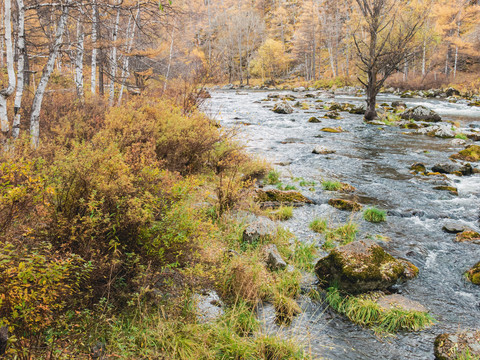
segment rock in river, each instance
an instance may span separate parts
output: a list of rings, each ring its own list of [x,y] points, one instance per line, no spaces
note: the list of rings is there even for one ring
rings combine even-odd
[[[362,209],[362,205],[356,202],[350,200],[338,199],[329,199],[328,204],[340,210],[351,211],[359,211]]]
[[[315,147],[312,152],[314,154],[326,155],[335,153],[335,150],[330,150],[323,146],[318,145],[318,146]]]
[[[471,230],[471,229],[461,223],[450,221],[449,220],[442,228],[442,230],[448,233],[456,234],[459,233],[466,231]]]
[[[458,232],[456,237],[455,242],[469,242],[473,243],[480,244],[480,235],[478,232],[471,230],[466,230],[460,233],[459,234]]]
[[[436,360],[476,359],[480,357],[480,331],[468,331],[451,334],[445,333],[437,336],[434,343],[434,352]],[[466,353],[470,353],[470,357],[467,357]]]
[[[466,276],[473,284],[480,285],[480,262],[478,262],[469,270],[465,273]]]
[[[301,206],[305,204],[313,204],[314,202],[303,195],[297,191],[283,191],[275,189],[266,190],[257,189],[255,199],[256,202],[260,202],[263,207],[274,208],[286,203],[292,206]]]
[[[478,145],[472,145],[456,154],[452,155],[451,158],[454,159],[462,160],[467,161],[476,162],[480,160],[480,146]]]
[[[409,120],[411,119],[416,121],[437,122],[441,122],[441,117],[434,111],[425,107],[425,106],[420,105],[415,107],[408,109],[399,115],[403,119]]]
[[[294,109],[286,102],[276,103],[273,109],[274,112],[280,114],[289,114],[293,113]]]
[[[443,174],[458,174],[466,176],[474,174],[473,173],[473,169],[471,165],[470,164],[462,165],[455,163],[445,163],[443,164],[435,164],[432,168],[432,172],[437,172]]]
[[[377,304],[382,308],[387,310],[398,308],[407,311],[428,312],[428,310],[420,303],[407,298],[401,295],[397,294],[393,294],[382,297],[377,300]]]
[[[362,293],[375,290],[385,290],[396,283],[400,280],[410,278],[414,276],[418,273],[418,269],[412,264],[407,261],[396,259],[385,251],[381,246],[370,240],[363,240],[354,242],[331,251],[329,255],[319,260],[316,265],[315,271],[322,286],[327,287],[336,284],[338,288],[349,293],[354,294]]]

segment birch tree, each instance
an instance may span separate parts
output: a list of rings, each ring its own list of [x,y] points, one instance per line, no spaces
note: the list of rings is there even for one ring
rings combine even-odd
[[[64,4],[61,7],[61,13],[56,28],[55,40],[46,64],[43,69],[41,78],[34,96],[31,112],[30,121],[30,126],[31,144],[33,148],[37,148],[39,144],[39,128],[40,112],[46,88],[54,68],[56,58],[62,45],[62,41],[66,26],[70,7],[72,0],[66,0]]]
[[[11,0],[4,0],[4,27],[5,35],[6,57],[8,79],[8,83],[6,88],[0,90],[0,125],[4,138],[7,137],[10,129],[7,111],[7,98],[12,95],[15,89],[15,85],[16,81],[15,77],[13,49],[12,36],[12,26],[11,17],[12,15]]]
[[[25,66],[26,58],[25,35],[25,8],[23,0],[17,0],[18,14],[18,34],[17,47],[18,51],[17,70],[17,87],[15,96],[14,107],[14,118],[12,130],[12,135],[13,139],[18,138],[20,130],[21,114],[20,112],[21,108],[24,89],[25,81]]]

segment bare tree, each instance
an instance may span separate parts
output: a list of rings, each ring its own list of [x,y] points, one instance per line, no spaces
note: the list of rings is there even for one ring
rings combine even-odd
[[[365,86],[367,95],[367,109],[365,115],[365,120],[371,120],[377,117],[375,108],[377,96],[386,79],[396,71],[407,61],[414,56],[415,50],[418,45],[413,41],[416,34],[424,23],[425,13],[420,11],[414,16],[414,9],[408,7],[408,1],[400,0],[356,0],[360,10],[363,20],[357,32],[366,34],[365,38],[359,38],[358,34],[354,34],[354,39],[360,64],[358,65],[361,71],[366,75],[366,79],[358,79]]]

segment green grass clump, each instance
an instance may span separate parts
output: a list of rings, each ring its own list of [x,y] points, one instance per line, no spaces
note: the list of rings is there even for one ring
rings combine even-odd
[[[363,214],[363,218],[367,221],[375,223],[378,223],[386,221],[386,215],[387,217],[386,211],[378,209],[374,207],[365,210]]]
[[[335,181],[323,181],[322,184],[323,189],[327,191],[337,191],[341,189],[342,189],[343,185],[341,182]]]
[[[334,229],[328,230],[326,233],[326,241],[336,242],[341,245],[345,245],[355,241],[358,231],[358,224],[351,222]]]
[[[285,221],[293,217],[293,207],[291,206],[280,206],[278,209],[270,213],[270,217],[277,220],[284,221]]]
[[[280,174],[279,172],[275,170],[270,170],[272,171],[269,171],[266,177],[265,183],[269,185],[276,185],[280,182],[279,177],[280,179]]]
[[[326,251],[334,249],[336,246],[335,242],[331,239],[327,239],[322,246],[322,249]]]
[[[316,183],[315,181],[309,181],[301,180],[299,183],[300,186],[305,187],[313,187],[317,184]]]
[[[318,233],[324,233],[327,228],[327,220],[319,218],[315,218],[309,225],[310,229]]]
[[[413,311],[407,311],[399,308],[385,309],[381,308],[375,301],[367,296],[361,296],[357,297],[351,296],[342,296],[336,287],[332,287],[327,290],[326,302],[337,312],[344,315],[351,321],[362,326],[373,328],[376,332],[395,333],[399,331],[418,331],[430,326],[436,321],[428,312]]]
[[[283,191],[296,190],[296,187],[293,185],[284,185],[281,183],[280,183],[277,185],[277,189]]]
[[[296,268],[306,271],[313,271],[314,267],[314,261],[317,255],[317,250],[315,244],[311,243],[310,244],[296,241],[295,245],[295,249],[292,255],[292,260]]]
[[[468,138],[465,134],[461,133],[457,134],[455,136],[456,139],[468,140]]]

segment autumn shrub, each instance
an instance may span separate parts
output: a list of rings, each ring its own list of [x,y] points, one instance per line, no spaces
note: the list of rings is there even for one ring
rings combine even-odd
[[[143,98],[139,98],[121,107],[112,108],[106,115],[104,131],[98,134],[95,140],[100,144],[111,141],[117,143],[120,151],[124,153],[129,164],[154,164],[182,174],[197,173],[207,167],[211,153],[216,145],[222,142],[223,138],[218,128],[204,114],[196,113],[184,116],[180,110],[168,102]]]
[[[3,243],[0,249],[0,326],[7,326],[11,336],[10,342],[12,347],[9,351],[10,355],[14,353],[21,359],[31,359],[30,355],[43,348],[51,346],[60,336],[61,318],[66,310],[73,309],[75,305],[82,307],[78,295],[92,269],[91,265],[75,254],[61,255],[53,250],[48,244],[39,244],[35,247],[16,246],[11,243]],[[48,335],[47,330],[56,333]]]

